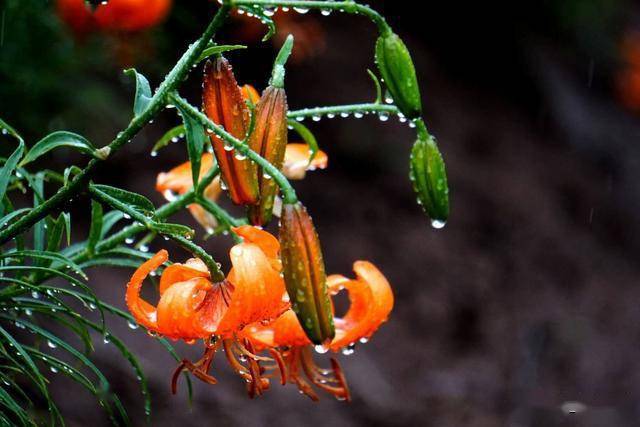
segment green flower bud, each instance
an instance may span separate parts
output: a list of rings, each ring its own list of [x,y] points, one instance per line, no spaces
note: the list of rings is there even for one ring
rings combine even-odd
[[[449,214],[449,203],[447,178],[444,162],[435,140],[432,136],[427,134],[426,137],[419,137],[413,146],[410,158],[410,177],[419,203],[427,215],[431,218],[432,224],[435,228],[442,228],[445,224]]]
[[[409,119],[414,119],[420,116],[422,112],[421,97],[413,62],[407,48],[399,36],[390,31],[377,39],[375,56],[377,65],[388,89],[394,100],[394,102],[403,114]]]
[[[279,237],[281,248],[280,253],[287,292],[290,297],[292,308],[308,338],[316,345],[325,344],[335,336],[331,301],[328,293],[326,273],[319,239],[311,219],[304,206],[298,203],[294,205],[287,204],[283,205]]]

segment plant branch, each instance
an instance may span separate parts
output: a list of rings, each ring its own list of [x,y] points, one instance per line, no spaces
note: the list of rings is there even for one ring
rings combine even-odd
[[[282,0],[278,1],[260,0],[230,0],[231,6],[248,6],[268,8],[281,7],[308,9],[335,10],[351,14],[360,14],[365,16],[377,25],[381,35],[386,34],[391,31],[383,16],[373,9],[368,6],[359,4],[352,0],[342,1],[316,1],[294,0]]]
[[[395,114],[403,117],[396,106],[377,103],[362,103],[360,104],[356,104],[307,108],[289,111],[287,117],[290,119],[310,118],[331,115],[336,116],[341,115],[347,115],[359,113],[372,113]]]

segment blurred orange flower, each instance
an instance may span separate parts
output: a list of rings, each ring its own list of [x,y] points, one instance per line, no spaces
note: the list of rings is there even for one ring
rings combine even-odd
[[[161,22],[167,15],[171,8],[172,0],[109,0],[108,3],[99,5],[93,12],[84,0],[57,0],[57,10],[62,19],[77,33],[81,34],[96,30],[116,32],[129,32],[145,30]]]
[[[304,179],[307,170],[323,169],[327,167],[329,157],[322,151],[318,151],[313,161],[309,163],[310,154],[309,145],[301,143],[289,143],[286,148],[283,172],[289,179]],[[156,190],[163,194],[166,199],[172,201],[177,195],[181,195],[187,192],[193,187],[193,183],[190,162],[186,162],[165,173],[160,173],[157,178],[156,185]],[[192,204],[189,209],[194,218],[210,233],[219,225],[213,216],[198,205]],[[203,193],[212,202],[217,201],[222,191],[220,178],[216,177]],[[212,154],[207,153],[202,156],[200,176],[204,175],[213,165],[214,158]]]

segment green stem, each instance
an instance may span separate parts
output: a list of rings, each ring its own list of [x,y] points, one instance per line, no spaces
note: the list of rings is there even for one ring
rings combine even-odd
[[[225,21],[230,9],[229,5],[226,1],[220,8],[198,41],[189,47],[161,84],[144,111],[132,119],[128,126],[109,144],[102,149],[112,155],[128,142],[166,105],[167,95],[177,88],[186,77],[191,68],[195,64],[215,33]],[[70,182],[44,203],[35,208],[10,226],[0,232],[0,244],[4,244],[40,220],[85,189],[89,182],[91,176],[97,167],[104,160],[98,159],[92,159],[87,165],[82,172],[75,176]]]
[[[178,95],[174,93],[169,96],[172,103],[179,106],[197,120],[204,126],[214,132],[219,138],[232,145],[237,152],[247,157],[259,165],[267,175],[271,176],[278,185],[282,191],[285,204],[295,204],[298,200],[295,191],[285,176],[275,167],[265,159],[251,149],[245,144],[227,132],[221,127],[213,122],[209,118]]]
[[[221,269],[219,264],[202,248],[191,241],[183,237],[174,235],[166,235],[171,239],[203,261],[208,268],[211,274],[211,278],[213,282],[221,282],[225,280],[225,276]]]
[[[391,29],[384,19],[379,13],[368,6],[355,3],[353,0],[341,1],[318,1],[282,0],[278,1],[260,0],[230,0],[231,6],[254,6],[266,8],[282,7],[308,9],[335,10],[351,14],[362,14],[376,24],[381,35],[387,34]]]
[[[330,106],[310,108],[289,111],[287,115],[288,119],[294,119],[316,117],[331,115],[337,116],[341,114],[368,113],[379,113],[400,115],[401,114],[397,107],[393,105],[388,105],[377,103],[362,103],[360,104],[355,104],[334,106]]]
[[[419,118],[413,121],[416,126],[416,131],[417,135],[420,140],[426,141],[429,139],[430,135],[428,131],[425,123],[423,119]]]

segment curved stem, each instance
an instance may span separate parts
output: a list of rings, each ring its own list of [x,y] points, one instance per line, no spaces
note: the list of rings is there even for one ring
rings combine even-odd
[[[195,64],[215,33],[223,24],[229,12],[230,8],[228,4],[224,3],[197,42],[190,46],[161,84],[144,111],[132,119],[128,126],[109,144],[102,148],[111,155],[117,151],[128,142],[166,105],[168,94],[174,90],[182,83],[193,64]],[[82,171],[77,175],[65,186],[60,188],[58,192],[45,202],[35,208],[10,226],[0,232],[0,244],[4,244],[40,220],[85,189],[89,182],[90,177],[103,159],[92,159]]]
[[[177,94],[173,93],[169,95],[172,104],[178,105],[204,126],[212,131],[220,138],[233,146],[235,150],[258,164],[266,174],[272,177],[278,185],[282,191],[285,203],[290,204],[297,203],[298,200],[295,191],[285,176],[275,167],[265,159],[251,149],[241,141],[234,137],[212,121],[205,115],[182,98]]]
[[[376,113],[395,114],[403,117],[396,106],[377,103],[362,103],[360,104],[356,104],[307,108],[289,111],[287,115],[288,119],[294,119],[325,116],[328,115],[333,115],[361,113]]]
[[[307,9],[335,10],[352,14],[362,14],[376,24],[381,35],[386,34],[391,31],[390,27],[382,16],[376,11],[368,6],[359,4],[352,0],[342,1],[316,1],[294,0],[282,0],[278,1],[260,0],[230,0],[231,6],[240,6],[244,5],[270,8],[277,7],[283,7]]]

